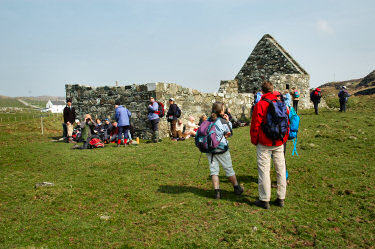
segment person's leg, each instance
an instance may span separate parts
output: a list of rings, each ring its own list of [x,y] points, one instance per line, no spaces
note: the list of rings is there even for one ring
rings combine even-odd
[[[273,151],[273,159],[276,172],[277,176],[277,198],[281,200],[284,200],[286,195],[286,171],[285,160],[283,150],[283,146],[278,146]]]
[[[347,106],[347,102],[343,102],[343,111],[346,112]]]
[[[268,202],[270,201],[271,193],[270,167],[270,162],[271,158],[270,157],[271,153],[270,149],[266,146],[259,144],[257,146],[257,153],[258,175],[258,182],[259,200]]]
[[[66,138],[67,136],[67,127],[66,123],[62,123],[63,131],[63,138]]]
[[[129,136],[129,126],[124,126],[124,144],[126,147],[127,143]]]
[[[317,101],[312,102],[314,103],[314,106],[315,114],[318,115],[318,105]]]
[[[153,121],[154,138],[154,142],[156,143],[159,142],[159,127],[158,127],[160,119],[159,118],[154,120]]]
[[[206,155],[209,163],[210,173],[215,194],[214,198],[216,199],[220,199],[221,197],[221,193],[219,183],[219,163],[213,154],[207,153]]]
[[[242,187],[241,186],[240,187],[238,182],[234,171],[233,168],[230,152],[228,151],[224,152],[226,153],[214,155],[215,156],[217,160],[222,166],[228,179],[232,184],[234,188],[234,193],[238,195],[241,195],[243,191]]]
[[[125,129],[124,130],[124,126],[119,126],[118,129],[118,138],[117,145],[119,146],[121,145],[121,141],[123,137],[123,133]]]
[[[67,124],[67,130],[68,142],[72,142],[73,127],[73,124]]]
[[[297,114],[298,112],[298,106],[299,100],[296,100],[296,107],[295,110]]]
[[[172,120],[171,123],[171,128],[172,138],[176,138],[178,137],[177,134],[176,128],[177,120]]]

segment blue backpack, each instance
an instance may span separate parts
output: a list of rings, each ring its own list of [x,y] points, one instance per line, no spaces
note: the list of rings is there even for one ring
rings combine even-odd
[[[275,144],[277,139],[283,141],[284,136],[287,134],[288,130],[288,118],[286,105],[284,102],[280,101],[265,99],[263,100],[269,103],[266,120],[265,122],[261,124],[261,127],[266,136],[272,140],[273,144],[274,146]]]
[[[290,130],[288,140],[291,140],[297,137],[298,130],[299,126],[300,118],[295,111],[293,107],[292,108],[291,106],[289,115],[290,125]]]

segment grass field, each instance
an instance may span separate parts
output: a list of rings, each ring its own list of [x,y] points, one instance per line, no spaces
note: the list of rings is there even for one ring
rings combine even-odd
[[[0,96],[0,107],[12,107],[25,108],[26,106],[15,98],[11,97]]]
[[[204,156],[197,167],[199,154],[191,139],[184,142],[174,142],[165,140],[159,144],[142,143],[138,146],[116,148],[110,145],[103,149],[80,151],[70,149],[70,144],[51,142],[51,137],[61,136],[61,123],[51,117],[45,119],[45,135],[41,136],[38,122],[18,122],[13,126],[0,123],[0,248],[156,248],[285,248],[306,247],[329,248],[373,248],[375,243],[375,173],[374,102],[371,97],[352,98],[356,105],[346,113],[321,109],[319,116],[314,115],[312,110],[300,111],[301,121],[298,145],[299,156],[291,156],[292,145],[288,143],[287,162],[291,183],[287,189],[286,205],[283,209],[272,205],[270,210],[264,210],[252,205],[258,196],[255,146],[250,144],[249,127],[234,130],[234,135],[230,140],[231,153],[236,173],[245,190],[243,196],[237,197],[222,171],[220,180],[224,196],[221,200],[213,200],[207,160]],[[35,184],[47,181],[55,186],[34,188]],[[275,188],[272,193],[275,199]],[[272,177],[275,181],[274,171]]]

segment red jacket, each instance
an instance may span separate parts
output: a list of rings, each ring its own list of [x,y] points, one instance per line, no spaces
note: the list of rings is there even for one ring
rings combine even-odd
[[[264,122],[267,116],[267,110],[269,105],[270,104],[263,99],[276,100],[276,96],[271,93],[267,93],[262,95],[261,100],[254,106],[251,123],[250,132],[251,140],[252,144],[257,145],[259,143],[265,146],[272,146],[272,140],[265,135],[261,127],[261,123]],[[286,135],[284,136],[283,141],[279,140],[275,141],[275,145],[274,146],[278,146],[282,145],[287,141],[289,133],[289,128],[288,131]],[[289,114],[289,110],[287,110],[288,116]]]

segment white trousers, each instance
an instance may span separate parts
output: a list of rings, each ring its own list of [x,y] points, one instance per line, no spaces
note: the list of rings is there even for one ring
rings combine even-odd
[[[259,199],[262,201],[270,201],[271,197],[271,181],[270,174],[271,156],[272,154],[275,169],[277,176],[277,198],[281,199],[285,199],[286,193],[286,171],[285,160],[283,150],[284,150],[283,145],[279,146],[266,146],[259,144],[257,146],[257,153],[258,175],[258,183]]]

